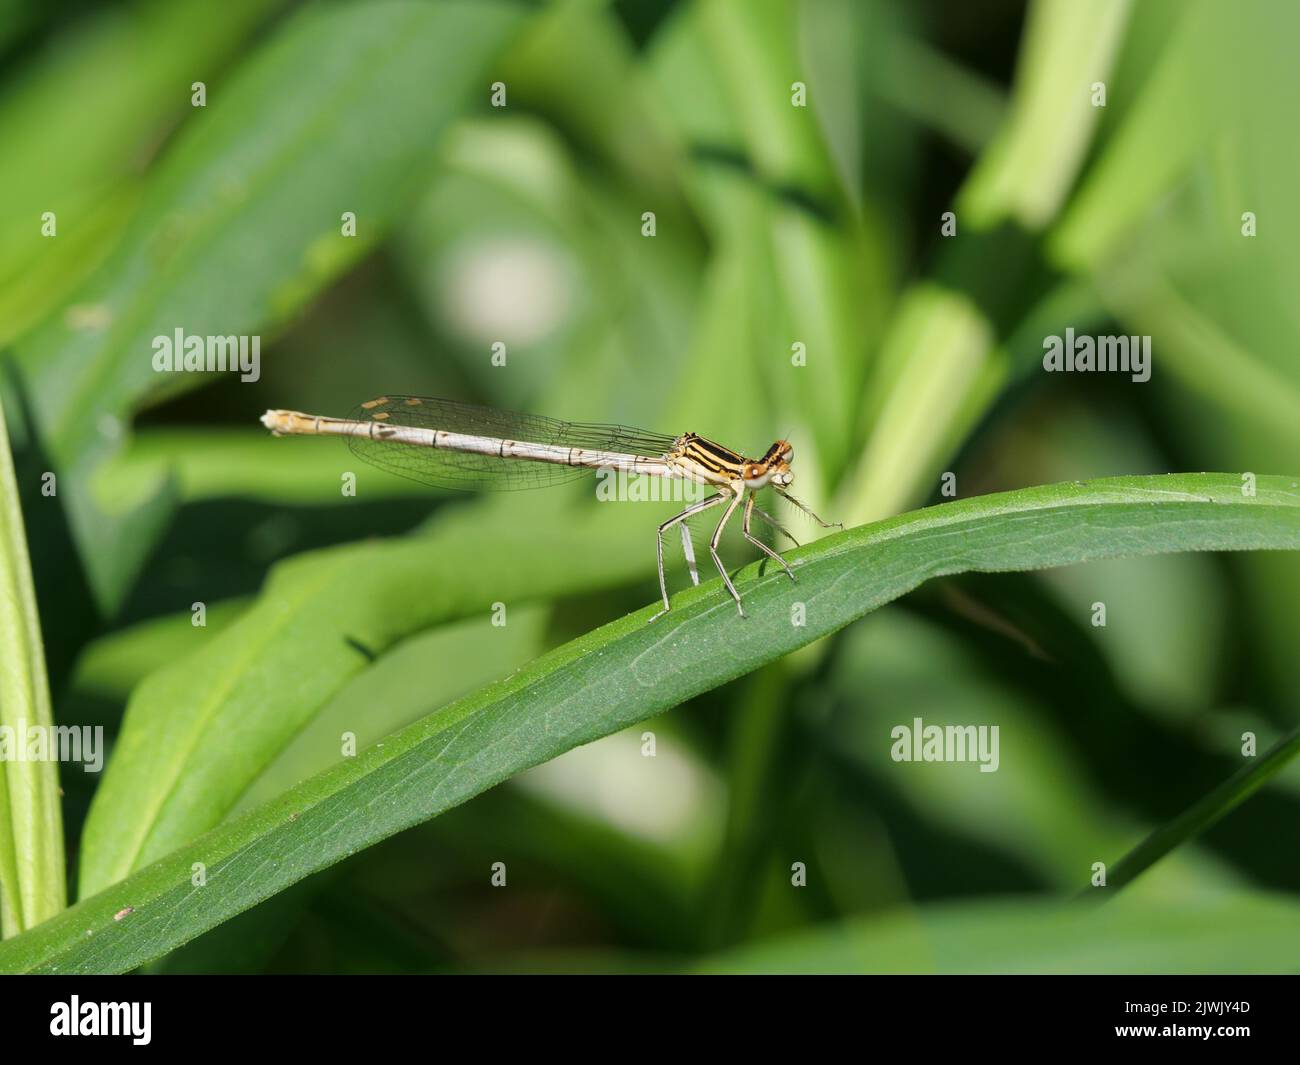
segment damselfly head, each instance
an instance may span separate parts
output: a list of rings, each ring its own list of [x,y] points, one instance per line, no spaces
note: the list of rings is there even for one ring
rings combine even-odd
[[[778,440],[768,450],[759,464],[761,474],[756,474],[755,479],[760,479],[777,487],[787,487],[793,482],[793,474],[790,468],[793,458],[792,444],[783,440]]]

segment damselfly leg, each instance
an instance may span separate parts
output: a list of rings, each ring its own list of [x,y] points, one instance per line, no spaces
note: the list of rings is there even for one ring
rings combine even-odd
[[[727,507],[709,542],[710,554],[728,592],[736,603],[738,611],[742,617],[746,616],[741,598],[719,556],[718,550],[725,527],[744,499],[742,526],[744,538],[778,563],[793,582],[797,582],[796,574],[780,554],[751,533],[752,516],[757,515],[797,546],[795,538],[770,515],[757,506],[755,494],[739,489],[731,489],[692,505],[658,526],[656,541],[657,564],[663,607],[650,620],[656,620],[670,611],[671,606],[666,584],[663,550],[663,534],[675,525],[681,525],[683,546],[693,584],[700,584],[693,549],[685,522],[690,518],[725,502]],[[825,522],[799,501],[781,491],[783,496],[823,526],[829,528],[838,526]]]
[[[691,581],[694,586],[699,586],[700,580],[689,526],[683,522],[679,527],[681,534],[683,553],[688,569]]]
[[[652,617],[651,621],[655,620],[667,613],[671,608],[666,583],[663,554],[663,535],[669,528],[685,521],[692,516],[725,502],[730,497],[730,493],[720,493],[693,505],[659,525],[657,532],[657,562],[659,579],[664,607]]]
[[[795,574],[784,558],[777,552],[750,533],[751,515],[755,512],[755,496],[751,493],[746,501],[743,518],[742,529],[745,539],[757,547],[781,566],[792,581],[797,581]]]
[[[754,514],[790,541],[793,546],[798,547],[799,543],[788,530],[775,519],[760,507],[754,504],[753,509]],[[755,497],[751,496],[751,502]]]
[[[719,557],[717,550],[725,527],[740,502],[743,495],[743,490],[734,490],[731,496],[731,500],[710,541],[710,552],[726,588],[736,603],[740,616],[746,617],[740,597]]]
[[[844,528],[842,523],[833,523],[827,522],[821,518],[806,505],[788,493],[778,487],[774,489],[778,492],[777,493],[814,520],[823,528]]]

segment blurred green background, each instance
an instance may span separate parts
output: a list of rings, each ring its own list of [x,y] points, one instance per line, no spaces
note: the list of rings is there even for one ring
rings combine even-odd
[[[651,536],[673,504],[593,505],[588,489],[459,498],[360,467],[338,440],[271,439],[256,422],[268,406],[337,415],[383,392],[448,396],[562,417],[701,433],[757,455],[778,435],[795,442],[796,492],[824,516],[854,525],[936,501],[946,472],[962,496],[1072,479],[1195,469],[1293,474],[1300,467],[1299,152],[1294,131],[1300,8],[1284,0],[1045,0],[684,0],[544,3],[6,2],[0,5],[0,384],[17,463],[57,721],[120,729],[127,703],[187,674],[207,643],[270,602],[262,584],[277,561],[378,537],[428,538],[427,566],[460,582],[453,607],[417,610],[324,681],[310,641],[266,664],[265,683],[307,690],[295,720],[238,748],[190,751],[210,777],[174,798],[200,829],[251,808],[337,759],[339,732],[353,730],[361,747],[657,596]],[[1076,902],[1097,862],[1113,862],[1240,767],[1243,731],[1267,746],[1299,720],[1300,566],[1293,555],[1171,556],[934,583],[818,644],[628,731],[585,746],[308,879],[153,964],[155,971],[393,971],[509,969],[1244,970],[1297,967],[1300,780],[1293,765],[1245,805],[1142,876],[1101,922],[1082,926]],[[912,720],[1000,725],[1001,770],[891,762],[889,729]],[[1153,377],[1043,373],[1043,338],[1065,330],[1153,336]],[[153,373],[151,338],[174,332],[262,336],[261,379]],[[100,777],[62,770],[70,882],[107,887],[113,863],[82,851],[94,789],[148,787],[139,759]],[[364,566],[340,577],[339,601],[373,601]],[[669,542],[670,587],[686,586],[679,545]],[[43,470],[59,472],[57,500],[40,495]],[[752,558],[737,533],[726,542],[730,562]],[[507,863],[509,887],[490,886],[492,863]],[[792,862],[809,867],[808,887],[790,887]],[[340,236],[342,212],[356,213],[356,237]],[[820,531],[789,514],[800,541]]]

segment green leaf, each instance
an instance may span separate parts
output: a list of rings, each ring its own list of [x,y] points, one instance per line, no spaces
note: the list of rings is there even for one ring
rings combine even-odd
[[[785,0],[763,0],[752,5],[708,4],[698,7],[699,26],[709,64],[715,67],[743,138],[747,166],[752,167],[765,195],[733,222],[727,237],[740,258],[748,294],[764,317],[757,319],[750,357],[774,393],[790,397],[807,422],[823,470],[839,471],[847,463],[856,409],[853,400],[861,391],[867,343],[878,334],[887,301],[883,247],[872,226],[861,224],[849,209],[819,118],[822,107],[838,102],[813,92],[801,107],[793,105],[794,86],[808,76],[797,49],[799,9]],[[803,344],[804,363],[792,365],[792,344]],[[766,237],[760,256],[754,246],[759,233]],[[831,219],[818,218],[818,211],[834,212]]]
[[[358,751],[428,714],[430,706],[440,706],[473,692],[500,677],[503,672],[524,666],[545,649],[544,632],[549,610],[541,606],[516,606],[508,611],[507,625],[495,625],[489,612],[435,628],[404,641],[369,668],[354,676],[321,708],[240,798],[232,813],[242,813],[276,797],[308,777],[333,765],[339,758],[340,737],[352,733]],[[454,670],[446,668],[449,661],[457,664]]]
[[[156,373],[153,362],[155,337],[260,335],[277,329],[386,234],[432,168],[441,131],[480,93],[484,69],[520,23],[521,9],[506,3],[384,1],[371,4],[309,5],[289,20],[206,107],[192,116],[143,196],[140,210],[120,248],[77,300],[95,313],[77,318],[56,314],[19,349],[18,357],[42,440],[66,483],[71,522],[100,606],[115,605],[152,545],[134,521],[116,516],[86,489],[101,459],[113,451],[130,411],[150,394],[200,384],[204,375]],[[356,214],[357,238],[340,233],[343,212]]]
[[[1110,557],[1178,551],[1300,549],[1300,478],[1261,477],[1254,496],[1242,495],[1240,478],[1229,474],[1186,474],[1053,485],[947,503],[851,530],[790,553],[800,579],[796,587],[776,568],[755,563],[738,574],[751,617],[742,620],[715,581],[678,595],[673,614],[650,625],[649,607],[567,644],[499,683],[443,708],[243,817],[233,820],[0,948],[0,971],[126,971],[167,951],[314,872],[414,824],[427,820],[527,768],[681,703],[826,635],[932,578],[960,572],[1024,570]],[[252,644],[266,659],[264,671],[242,696],[251,715],[278,715],[277,697],[287,684],[295,701],[319,699],[312,661],[305,672]],[[392,639],[403,618],[391,622],[364,602],[373,589],[370,559],[358,552],[347,567],[298,568],[350,591],[366,622],[358,634]],[[266,620],[331,653],[295,610],[318,605],[304,600],[302,583],[282,574],[269,601],[277,612]],[[419,599],[426,576],[413,552],[390,579],[406,580],[401,598],[375,593],[415,624],[424,619],[402,600]],[[210,677],[194,671],[188,690],[173,677],[169,694],[181,700],[222,698]],[[205,797],[179,779],[171,796],[180,807]],[[195,863],[203,863],[205,886],[193,885]],[[227,726],[257,729],[260,723],[230,718]],[[120,862],[100,863],[99,880]],[[160,734],[148,733],[135,742],[157,742]]]
[[[196,627],[192,611],[148,620],[108,634],[90,642],[77,660],[72,685],[76,691],[108,699],[126,701],[136,686],[149,675],[165,665],[193,652],[197,641],[213,636],[240,615],[249,604],[243,599],[232,599],[205,604],[204,624]]]
[[[40,923],[65,908],[66,893],[57,763],[52,755],[39,760],[25,760],[30,729],[41,730],[49,744],[54,741],[53,722],[41,635],[22,515],[4,413],[0,405],[0,928],[7,937]]]
[[[1009,899],[929,906],[850,922],[745,947],[710,960],[701,967],[704,971],[732,973],[1117,973],[1294,972],[1297,943],[1296,933],[1278,933],[1300,926],[1300,905],[1292,898],[1259,894],[1229,894],[1204,898],[1148,900],[1127,897],[1101,909],[1056,901]]]
[[[1039,706],[981,651],[907,611],[877,612],[848,633],[832,680],[844,706],[858,706],[864,692],[888,692],[890,704],[907,708],[906,717],[929,720],[942,712],[944,722],[963,726],[998,721],[1002,771],[991,773],[900,773],[887,744],[880,743],[881,723],[877,714],[842,712],[820,725],[825,747],[875,784],[867,793],[889,793],[930,824],[943,827],[955,838],[976,841],[998,853],[1009,855],[1046,885],[1064,894],[1082,888],[1097,857],[1123,852],[1134,838],[1134,814],[1116,795],[1097,782],[1067,738],[1068,722],[1058,720],[1062,703]],[[1204,888],[1222,878],[1219,862],[1190,847],[1158,872],[1148,890],[1178,890],[1190,876]],[[1199,555],[1126,559],[1128,566],[1153,568]],[[1073,569],[1081,577],[1117,563],[1110,561]],[[1059,662],[1060,647],[1052,646],[1041,652]],[[1042,627],[1024,629],[1045,641]],[[1073,683],[1067,674],[1059,683],[1067,689]]]
[[[925,281],[903,294],[881,347],[877,369],[867,387],[864,404],[869,437],[844,491],[843,504],[849,521],[870,521],[915,504],[945,462],[1006,388],[1010,367],[993,309],[1003,302],[1013,321],[1031,309],[1026,303],[1033,281],[1018,270],[1012,252],[1022,253],[1023,238],[1012,227],[1005,247],[993,240],[988,253],[963,259],[949,250],[943,279]],[[1056,217],[1074,183],[1092,138],[1099,109],[1090,105],[1089,86],[1109,70],[1127,18],[1129,0],[1109,0],[1091,5],[1070,4],[1068,0],[1039,0],[1030,8],[1017,69],[1014,96],[1002,128],[981,156],[957,195],[954,211],[964,232],[990,233],[1010,220],[1031,231],[1043,230]],[[1009,256],[992,274],[992,284],[986,284],[993,256]]]
[[[974,154],[989,143],[1004,120],[1007,103],[1000,88],[979,72],[969,69],[917,38],[899,33],[887,39],[888,46],[880,49],[878,57],[880,69],[874,76],[881,95],[910,116],[945,136],[951,143]]]
[[[427,534],[388,542],[374,541],[303,555],[276,566],[256,603],[219,633],[190,629],[193,652],[148,677],[132,695],[112,762],[98,790],[84,831],[80,880],[82,896],[92,894],[221,822],[251,783],[349,680],[404,638],[461,617],[489,617],[494,602],[506,603],[506,624],[526,602],[616,586],[642,573],[653,558],[647,525],[634,507],[595,506],[578,512],[561,499],[531,500],[508,496],[453,509],[437,518]],[[467,566],[465,558],[491,559],[487,565]],[[563,568],[553,564],[559,556],[575,560]],[[368,494],[368,473],[360,483],[362,498]]]
[[[870,433],[840,499],[848,522],[868,521],[894,513],[915,502],[920,486],[933,483],[932,477],[998,395],[1009,373],[1006,353],[997,346],[991,322],[967,296],[935,284],[923,283],[914,287],[902,298],[878,358],[877,370],[867,390],[866,405]]]
[[[335,503],[339,498],[339,464],[337,451],[327,448],[287,448],[264,431],[219,427],[166,427],[146,429],[134,435],[129,447],[105,466],[101,483],[106,492],[121,500],[145,498],[156,481],[170,472],[176,479],[179,498],[186,503],[221,498],[255,499],[278,504]],[[427,487],[380,470],[367,471],[367,500],[430,495]]]
[[[190,111],[190,84],[203,79],[212,90],[232,54],[237,54],[256,25],[281,6],[284,0],[233,0],[216,6],[201,0],[144,0],[102,7],[84,19],[69,19],[53,44],[35,50],[18,77],[10,78],[0,99],[0,143],[5,144],[7,165],[0,174],[0,344],[7,344],[50,310],[96,267],[117,238],[134,205],[139,172],[180,115]],[[56,215],[57,237],[42,235],[42,214]],[[10,15],[2,14],[0,22],[11,25]]]
[[[1293,374],[1281,372],[1255,351],[1224,331],[1202,307],[1184,298],[1171,286],[1155,280],[1124,292],[1111,303],[1140,332],[1160,337],[1169,375],[1231,417],[1271,435],[1292,449],[1300,445],[1300,385]]]
[[[1066,0],[1037,0],[1030,8],[1016,74],[1015,90],[1007,122],[982,157],[959,195],[957,215],[979,229],[992,228],[1006,218],[1014,218],[1030,230],[1042,229],[1057,215],[1073,184],[1102,110],[1091,103],[1091,85],[1106,79],[1122,37],[1130,6],[1129,0],[1102,0],[1085,6]]]
[[[745,139],[752,162],[762,174],[775,181],[816,193],[828,193],[835,185],[835,170],[816,122],[809,118],[809,109],[818,107],[818,100],[805,98],[805,107],[793,106],[794,84],[802,79],[803,63],[796,53],[797,10],[788,0],[760,0],[748,5],[710,3],[699,6],[700,26]]]
[[[571,139],[612,163],[620,172],[643,189],[652,190],[657,207],[680,194],[675,188],[682,149],[653,107],[653,98],[643,90],[638,64],[641,58],[618,12],[604,4],[562,3],[544,6],[520,38],[502,58],[501,79],[508,85],[510,106],[542,114]],[[572,77],[574,69],[583,71],[582,79]]]

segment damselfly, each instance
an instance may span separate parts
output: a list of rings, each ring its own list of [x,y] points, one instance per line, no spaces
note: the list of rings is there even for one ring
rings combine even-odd
[[[260,421],[276,435],[333,435],[346,437],[353,452],[368,463],[425,484],[455,489],[488,490],[542,487],[566,481],[600,469],[667,478],[684,478],[717,491],[659,525],[657,535],[657,559],[663,606],[656,619],[670,610],[663,560],[663,533],[714,507],[726,507],[708,545],[724,585],[744,617],[741,598],[717,553],[724,528],[743,501],[743,537],[781,565],[792,581],[796,575],[781,555],[751,534],[751,518],[756,515],[797,545],[792,536],[754,501],[757,490],[770,487],[825,528],[840,527],[824,521],[786,491],[793,481],[791,444],[779,439],[757,461],[693,433],[671,436],[615,425],[576,423],[482,407],[449,400],[410,396],[386,396],[364,402],[344,419],[269,409]],[[693,581],[699,583],[685,526],[682,533]]]

